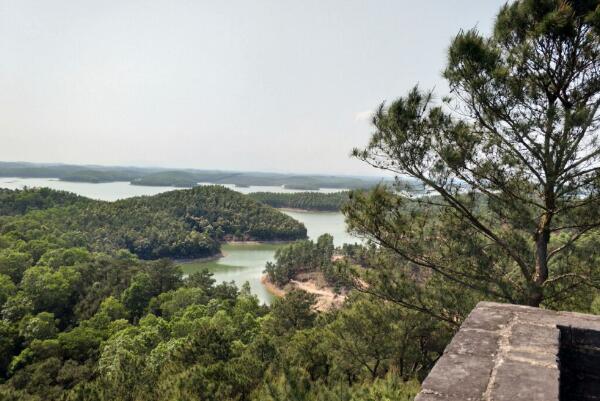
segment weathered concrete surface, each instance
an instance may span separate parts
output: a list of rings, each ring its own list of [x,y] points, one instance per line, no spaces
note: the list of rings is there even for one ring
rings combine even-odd
[[[482,302],[469,315],[423,384],[421,392],[414,401],[559,401],[559,367],[558,360],[560,341],[560,331],[557,326],[570,326],[583,329],[600,330],[600,316],[595,316],[569,312],[558,312],[523,306]]]

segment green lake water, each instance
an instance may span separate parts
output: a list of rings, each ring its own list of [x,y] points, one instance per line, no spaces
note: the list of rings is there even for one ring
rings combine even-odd
[[[188,262],[181,265],[185,274],[190,274],[203,269],[207,269],[213,273],[215,279],[218,283],[233,281],[240,287],[244,282],[248,282],[253,293],[257,295],[262,302],[268,303],[272,300],[272,296],[261,283],[261,277],[266,263],[273,260],[275,251],[282,245],[268,244],[224,244],[222,248],[223,257],[217,260],[212,261]]]
[[[273,297],[260,282],[266,262],[274,260],[275,250],[283,245],[267,244],[227,244],[222,246],[223,257],[212,261],[189,262],[182,264],[183,271],[187,274],[206,269],[212,272],[217,282],[234,281],[239,287],[247,280],[253,293],[257,295],[260,301],[268,304],[272,301]],[[335,212],[304,212],[283,210],[283,212],[306,225],[309,239],[315,239],[324,233],[328,233],[334,236],[334,242],[337,247],[345,243],[353,243],[359,241],[345,232],[345,224],[343,214]]]
[[[260,281],[266,262],[273,260],[276,249],[283,245],[267,244],[227,244],[222,247],[223,257],[216,260],[209,261],[187,262],[181,265],[186,275],[191,273],[206,268],[213,273],[218,283],[233,281],[240,287],[245,281],[249,282],[252,292],[257,295],[261,302],[270,303],[272,298]],[[170,187],[135,186],[125,182],[98,183],[100,184],[67,182],[56,179],[32,178],[10,178],[0,177],[0,188],[19,189],[25,186],[32,187],[48,187],[53,189],[70,191],[90,198],[109,201],[143,195],[152,195],[178,188]],[[315,239],[323,233],[328,233],[333,235],[336,246],[346,243],[359,242],[356,238],[350,236],[345,230],[345,224],[343,214],[335,212],[307,212],[282,210],[287,214],[305,225],[309,239]],[[255,186],[239,188],[229,185],[225,186],[243,193],[256,192],[299,192],[294,190],[287,190],[281,187],[269,187]],[[333,192],[339,190],[323,189],[318,192]]]

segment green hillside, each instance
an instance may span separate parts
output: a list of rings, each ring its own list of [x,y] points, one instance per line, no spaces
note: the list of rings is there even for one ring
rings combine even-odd
[[[284,241],[306,238],[306,229],[302,224],[268,206],[263,205],[243,195],[220,186],[203,186],[192,189],[172,191],[149,197],[138,197],[112,202],[95,201],[79,197],[73,198],[64,193],[47,189],[16,191],[3,191],[4,197],[15,200],[10,207],[4,207],[6,215],[33,211],[19,216],[5,216],[0,218],[0,233],[18,236],[26,240],[60,237],[68,246],[82,246],[94,251],[112,252],[119,249],[126,249],[144,259],[154,259],[163,257],[190,258],[211,256],[219,253],[219,243],[224,240]],[[40,202],[30,202],[30,198],[39,198]]]

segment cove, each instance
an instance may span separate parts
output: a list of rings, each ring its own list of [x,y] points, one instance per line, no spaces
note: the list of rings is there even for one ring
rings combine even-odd
[[[254,295],[255,293],[261,302],[268,304],[273,300],[273,295],[269,293],[260,281],[266,262],[274,260],[275,250],[284,245],[276,244],[237,243],[222,245],[223,256],[217,260],[181,263],[181,267],[185,274],[190,274],[207,268],[213,274],[217,283],[234,281],[239,288],[247,280]],[[344,216],[338,212],[322,212],[281,210],[306,226],[309,239],[315,240],[319,236],[325,233],[333,234],[335,246],[340,246],[344,243],[355,243],[359,240],[347,233],[345,227]]]

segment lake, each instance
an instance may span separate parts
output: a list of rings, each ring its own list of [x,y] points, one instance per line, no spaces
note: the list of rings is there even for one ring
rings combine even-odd
[[[0,188],[17,189],[21,189],[24,187],[47,187],[52,189],[69,191],[83,196],[98,200],[111,201],[137,196],[150,195],[155,195],[167,191],[182,189],[182,188],[167,186],[146,186],[132,185],[128,182],[88,183],[62,181],[56,178],[30,178],[0,177]],[[288,189],[281,186],[258,186],[238,187],[232,184],[218,184],[241,193],[264,192],[294,193],[301,192],[314,192],[331,193],[345,190],[343,189],[322,188],[318,191],[307,191]],[[209,183],[199,183],[199,185],[216,185]]]
[[[239,287],[248,280],[252,292],[258,296],[259,300],[267,304],[271,302],[273,297],[261,283],[261,279],[265,265],[269,261],[273,261],[276,249],[283,245],[269,244],[226,244],[222,246],[223,257],[213,261],[188,262],[181,265],[184,273],[189,274],[206,268],[213,273],[217,282],[228,281],[234,281]],[[310,212],[281,210],[306,226],[308,237],[314,239],[323,234],[328,233],[334,236],[334,242],[336,246],[340,246],[344,243],[353,243],[359,241],[345,232],[344,216],[338,212]]]
[[[233,281],[240,287],[245,281],[249,282],[252,292],[257,295],[260,301],[269,304],[273,298],[260,281],[265,264],[269,261],[273,261],[276,249],[283,245],[269,244],[226,244],[222,246],[223,257],[213,261],[186,262],[181,265],[185,275],[205,268],[212,272],[218,283],[225,281]],[[129,182],[91,183],[68,182],[50,178],[12,178],[0,177],[0,188],[19,189],[25,187],[48,187],[54,189],[68,191],[94,199],[109,201],[144,195],[153,195],[163,192],[182,188],[131,185]],[[334,236],[334,243],[338,246],[344,243],[353,243],[359,241],[345,232],[344,216],[338,212],[308,212],[293,210],[281,210],[305,225],[309,239],[315,239],[323,233],[328,233]],[[278,186],[261,186],[239,187],[232,185],[223,185],[229,188],[242,193],[259,192],[305,192],[297,190],[286,189]],[[317,192],[336,192],[342,189],[322,189]],[[201,185],[213,185],[211,184],[201,183]]]
[[[218,184],[241,193],[246,194],[256,192],[268,192],[287,193],[310,192],[333,193],[343,191],[347,189],[331,188],[321,188],[317,191],[318,190],[305,190],[289,189],[282,186],[237,186],[233,184]],[[216,185],[211,183],[199,183],[199,185]]]

